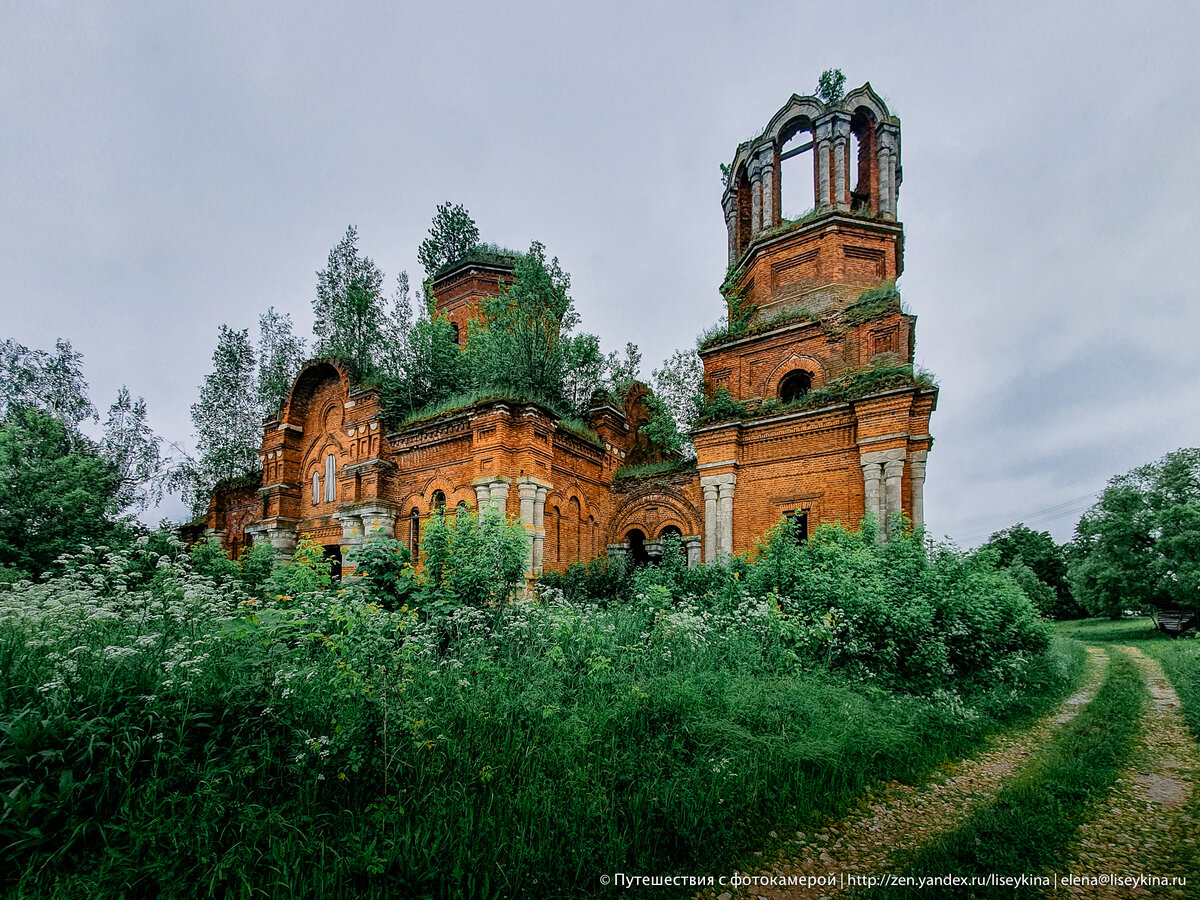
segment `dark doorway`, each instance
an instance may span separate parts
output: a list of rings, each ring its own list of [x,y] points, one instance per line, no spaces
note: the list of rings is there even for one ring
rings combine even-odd
[[[626,536],[626,541],[628,548],[628,553],[630,561],[636,566],[640,566],[648,564],[650,560],[649,555],[646,549],[646,540],[645,535],[640,529],[632,529]]]
[[[342,571],[342,554],[340,546],[336,545],[324,546],[324,556],[330,562],[331,568],[331,578],[336,581],[341,579]]]

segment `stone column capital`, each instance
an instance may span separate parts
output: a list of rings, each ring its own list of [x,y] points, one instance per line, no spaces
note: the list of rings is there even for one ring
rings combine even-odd
[[[748,176],[751,183],[758,181],[761,177],[762,173],[763,163],[758,157],[752,157],[747,168]]]

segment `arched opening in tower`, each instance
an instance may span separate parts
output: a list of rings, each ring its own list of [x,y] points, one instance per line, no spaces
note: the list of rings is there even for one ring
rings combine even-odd
[[[802,217],[814,208],[816,195],[814,162],[815,158],[813,134],[807,121],[796,124],[796,130],[781,143],[779,159],[779,176],[780,210],[784,219],[794,220]]]

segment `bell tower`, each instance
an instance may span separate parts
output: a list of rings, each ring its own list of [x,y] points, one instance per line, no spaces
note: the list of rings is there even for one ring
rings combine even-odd
[[[897,198],[902,175],[900,160],[900,123],[868,84],[829,104],[815,97],[795,95],[774,115],[760,136],[737,147],[723,199],[731,270],[729,286],[742,304],[754,305],[756,321],[768,320],[788,310],[803,309],[820,314],[854,300],[863,290],[896,280],[903,268],[903,230],[897,219]],[[785,199],[802,208],[784,210]]]
[[[749,549],[760,535],[786,515],[811,527],[825,520],[854,525],[868,513],[884,525],[901,511],[914,523],[922,522],[925,459],[932,442],[927,427],[938,393],[930,377],[913,371],[916,317],[903,307],[894,283],[903,271],[904,228],[896,217],[901,174],[899,120],[867,83],[835,100],[793,94],[757,137],[737,146],[721,199],[728,233],[728,273],[722,289],[728,306],[728,324],[702,340],[700,351],[709,396],[727,392],[734,405],[713,404],[722,418],[693,430],[706,506],[706,559]]]

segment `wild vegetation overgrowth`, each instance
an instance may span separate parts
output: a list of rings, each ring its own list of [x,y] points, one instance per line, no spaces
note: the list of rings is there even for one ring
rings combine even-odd
[[[236,565],[203,547],[189,556],[161,533],[123,551],[81,552],[43,584],[20,583],[1,597],[0,791],[8,798],[0,823],[6,890],[12,896],[200,895],[561,896],[599,890],[599,874],[616,871],[715,871],[752,846],[772,822],[805,820],[845,802],[873,780],[914,775],[966,747],[999,721],[1036,709],[1064,689],[1078,660],[1052,638],[1016,584],[989,564],[943,547],[928,557],[919,535],[878,545],[870,525],[860,534],[824,526],[801,548],[782,525],[753,560],[688,569],[676,544],[658,569],[576,571],[532,600],[505,601],[524,553],[519,527],[472,513],[433,521],[420,573],[387,541],[374,544],[359,564],[368,575],[331,584],[321,555],[305,542],[291,563],[274,569],[261,551]]]

